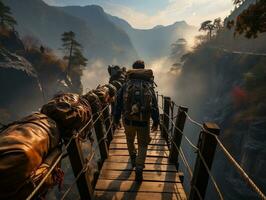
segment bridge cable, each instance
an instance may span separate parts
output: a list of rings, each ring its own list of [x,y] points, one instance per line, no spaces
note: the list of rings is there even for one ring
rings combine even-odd
[[[266,200],[266,196],[258,187],[255,183],[249,176],[245,171],[238,163],[234,158],[229,152],[219,139],[218,136],[205,129],[202,124],[191,118],[187,112],[183,111],[186,115],[189,121],[197,126],[198,126],[207,133],[211,135],[216,139],[218,144],[223,152],[229,160],[233,166],[234,166],[241,176],[254,191],[259,195],[261,199]],[[177,107],[180,107],[175,103],[174,101],[174,105]],[[157,94],[160,96],[163,96],[161,95]],[[168,115],[165,113],[164,113],[164,114]],[[169,116],[168,117],[170,120]],[[168,101],[170,101],[169,99]]]
[[[205,160],[202,155],[198,148],[199,147],[197,147],[184,135],[183,131],[180,130],[174,123],[168,114],[164,113],[169,119],[169,122],[170,120],[172,124],[173,123],[175,128],[179,130],[179,133],[183,135],[189,143],[196,151],[199,155],[199,157],[202,161],[206,170],[210,177],[219,196],[221,200],[223,200],[224,199],[220,189],[218,186],[217,181],[216,183],[215,179],[212,174],[210,169],[208,167]],[[176,144],[173,140],[173,138],[169,133],[169,129],[168,131],[168,137],[169,135],[171,137],[171,141],[174,145],[177,150],[179,151],[179,155],[180,155],[184,152],[181,153],[178,148]],[[165,126],[164,124],[164,128],[166,128]],[[191,173],[192,175],[192,170]]]
[[[95,121],[93,122],[91,127],[93,127],[93,126],[100,117],[102,117],[102,113],[109,107],[109,104],[107,104],[101,111],[97,112],[93,115],[92,115],[90,120],[75,134],[73,134],[71,138],[70,138],[68,142],[65,146],[64,150],[58,157],[47,173],[41,181],[35,188],[27,198],[26,200],[29,200],[33,198],[33,197],[38,191],[55,168],[62,159],[66,152],[68,147],[72,141],[73,139],[78,138],[80,139],[80,136],[82,132],[86,129],[88,125],[90,125],[93,119],[93,117],[95,114],[99,114],[99,115]]]
[[[266,200],[266,196],[265,195],[258,187],[255,183],[249,176],[245,171],[238,163],[234,158],[229,152],[219,139],[218,136],[205,129],[200,123],[192,119],[188,114],[188,113],[183,111],[186,115],[190,122],[200,127],[205,132],[213,136],[216,140],[221,149],[228,159],[238,172],[241,176],[252,189],[259,195],[261,199]]]
[[[169,138],[170,138],[170,142],[172,142],[172,145],[173,143],[176,149],[179,153],[180,157],[184,164],[186,169],[188,172],[190,176],[190,183],[191,183],[193,175],[192,169],[191,168],[188,162],[182,149],[182,147],[178,148],[176,143],[175,142],[174,140],[173,142],[173,137],[168,134]],[[195,185],[193,185],[193,187],[195,190],[197,194],[200,199],[200,200],[204,200],[203,199],[201,195]],[[164,128],[166,128],[164,124],[162,124]]]
[[[82,174],[83,173],[84,173],[88,170],[90,162],[91,162],[95,155],[97,147],[98,148],[100,147],[97,145],[90,154],[91,154],[90,159],[85,162],[83,167],[81,171],[78,174],[74,180],[71,184],[70,186],[63,195],[60,200],[64,200],[65,198],[69,193],[79,178]],[[102,141],[107,139],[108,132],[109,132],[112,127],[112,123],[111,122],[107,130],[106,131],[105,135],[104,135],[98,142],[99,145]],[[101,113],[96,119],[93,124],[94,124],[98,121],[106,107],[110,107],[109,106],[108,104],[100,113]]]

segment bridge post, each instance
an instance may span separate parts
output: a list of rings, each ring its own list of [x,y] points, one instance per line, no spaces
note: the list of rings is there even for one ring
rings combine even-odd
[[[169,122],[169,118],[170,108],[171,98],[169,97],[164,97],[163,102],[164,107],[163,108],[163,128],[161,132],[162,132],[162,137],[167,141],[165,142],[169,143],[168,138]]]
[[[81,147],[79,143],[78,138],[76,138],[72,140],[67,149],[67,150],[72,168],[73,172],[75,177],[79,176],[78,175],[83,169],[85,162],[85,160],[83,156]],[[93,198],[93,189],[88,175],[86,170],[86,172],[82,173],[78,179],[76,183],[77,185],[81,200],[92,200]],[[64,139],[65,144],[69,143],[67,139]]]
[[[103,161],[108,157],[108,150],[105,137],[106,133],[103,122],[103,115],[101,113],[95,112],[94,111],[93,116],[94,128],[96,136],[98,143],[101,159],[100,165],[99,166],[99,170],[101,169]]]
[[[177,117],[176,118],[174,130],[174,134],[172,140],[170,151],[169,160],[170,162],[176,165],[177,169],[179,168],[178,158],[179,154],[179,151],[182,139],[182,132],[183,132],[186,120],[186,116],[185,112],[188,112],[188,108],[186,107],[179,106],[178,109]]]
[[[217,124],[208,122],[203,124],[204,130],[201,131],[198,143],[198,147],[200,152],[208,167],[211,171],[211,168],[215,153],[217,144],[217,141],[214,136],[210,134],[211,133],[218,136],[220,132],[220,129]],[[206,169],[201,157],[198,151],[198,155],[197,157],[192,180],[191,185],[189,200],[193,200],[204,199],[206,191],[208,185],[209,175]],[[199,196],[200,194],[201,198]]]
[[[105,129],[107,133],[106,132],[107,136],[107,147],[109,148],[111,142],[113,138],[113,128],[111,127],[110,129],[110,126],[112,126],[110,116],[111,117],[110,113],[110,109],[108,108],[109,109],[105,109],[103,113],[104,121]]]
[[[174,102],[172,101],[170,102],[170,106],[171,116],[170,114],[171,118],[171,124],[170,122],[171,126],[171,130],[170,128],[171,132],[171,137],[173,133],[174,123],[173,125],[174,115]]]

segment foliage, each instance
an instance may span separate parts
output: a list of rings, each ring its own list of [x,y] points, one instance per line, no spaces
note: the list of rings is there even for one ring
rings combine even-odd
[[[63,59],[68,60],[69,64],[69,68],[72,67],[71,65],[76,66],[86,66],[87,59],[86,59],[82,53],[82,48],[81,44],[77,42],[75,38],[75,33],[72,31],[68,31],[70,32],[64,32],[62,35],[63,49],[65,55]],[[71,69],[67,69],[69,70]]]
[[[253,4],[251,5],[245,10],[237,17],[236,21],[232,20],[228,21],[227,26],[230,29],[234,27],[235,28],[234,33],[236,35],[242,35],[242,34],[247,38],[255,38],[259,35],[257,34],[260,33],[266,32],[266,0],[260,0]],[[233,3],[238,4],[238,0]]]
[[[11,28],[9,27],[13,28],[17,23],[13,16],[12,15],[11,11],[9,7],[4,5],[1,0],[0,2],[0,24],[1,28]]]
[[[78,90],[78,92],[82,92],[82,87],[81,83],[80,78],[82,75],[82,66],[86,66],[87,62],[87,60],[82,53],[82,47],[80,43],[75,39],[75,34],[72,30],[68,32],[64,32],[61,39],[63,43],[63,45],[62,43],[64,55],[65,53],[64,59],[68,61],[67,73],[68,77],[72,80],[68,83],[72,83],[74,90]]]
[[[38,49],[41,45],[41,43],[39,39],[35,37],[30,35],[27,35],[23,37],[22,40],[22,41],[24,45],[25,49],[29,50],[30,49]]]
[[[245,0],[233,0],[233,4],[238,5],[242,4]]]
[[[54,82],[61,79],[62,81],[64,78],[64,73],[66,69],[66,64],[63,60],[58,58],[51,52],[42,53],[38,48],[29,48],[31,49],[27,49],[25,57],[32,63],[38,74],[38,75],[42,82],[47,82],[45,83],[49,84],[49,82]]]
[[[209,20],[202,22],[200,27],[199,31],[207,31],[209,36],[210,41],[211,40],[214,33],[216,32],[216,33],[220,30],[221,30],[223,26],[222,27],[222,22],[221,18],[216,18],[213,22],[210,20]]]

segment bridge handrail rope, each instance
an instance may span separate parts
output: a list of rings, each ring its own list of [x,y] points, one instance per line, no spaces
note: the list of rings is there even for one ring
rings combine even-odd
[[[66,150],[68,146],[69,146],[71,142],[76,136],[74,134],[70,139],[66,146],[65,147],[64,151],[62,151],[62,152],[58,157],[47,173],[41,181],[35,188],[27,198],[26,200],[29,200],[33,198],[33,197],[38,191],[44,183],[45,181],[49,176],[61,160],[63,156],[64,153],[66,153]]]
[[[64,200],[65,198],[69,193],[75,184],[82,174],[86,172],[88,170],[90,162],[91,162],[95,155],[96,151],[99,147],[97,144],[96,149],[95,147],[91,153],[90,159],[87,160],[84,164],[82,169],[75,178],[73,182],[72,182],[70,186],[65,192],[61,198],[60,200]],[[98,141],[98,143],[99,145],[102,141],[107,139],[107,136],[109,131],[112,127],[112,123],[111,122],[107,130],[106,131],[105,135]],[[101,116],[101,115],[108,106],[109,108],[109,105],[108,105],[100,112],[98,113],[101,113],[94,122],[95,123]]]
[[[61,198],[60,200],[64,200],[71,190],[82,174],[83,173],[84,173],[88,170],[90,162],[91,162],[95,155],[96,151],[96,149],[93,149],[93,151],[91,153],[90,159],[87,159],[82,169],[75,178],[74,180],[69,187],[65,192]]]
[[[249,176],[242,167],[238,163],[226,148],[220,140],[217,135],[214,134],[207,130],[198,122],[194,120],[189,116],[187,112],[185,112],[186,115],[190,122],[198,126],[207,133],[213,136],[216,140],[221,149],[225,155],[238,172],[240,175],[253,190],[259,195],[261,199],[266,200],[266,196],[265,195],[259,188],[255,183]]]
[[[191,140],[183,133],[184,132],[180,130],[175,124],[175,123],[170,117],[167,113],[163,113],[169,118],[170,123],[181,133],[179,134],[183,134],[181,135],[185,138],[189,145],[197,151],[198,149],[198,148],[195,144],[194,145],[192,141],[191,143]],[[161,106],[157,106],[162,110],[163,112],[163,108]],[[163,124],[164,128],[166,128],[165,125],[164,126]],[[170,128],[169,130],[166,131],[169,132]]]
[[[216,140],[221,149],[225,155],[238,172],[240,175],[253,190],[259,195],[261,199],[266,200],[266,196],[259,188],[255,183],[249,176],[242,167],[238,163],[230,153],[219,139],[218,136],[205,129],[202,124],[193,119],[188,113],[183,111],[187,117],[190,122],[195,125],[201,128],[204,132],[205,133],[207,133],[213,136]],[[210,169],[207,169],[206,166],[206,161],[201,158],[203,158],[201,153],[198,151],[201,159],[208,173],[210,172]],[[191,146],[195,146],[186,136],[185,138],[189,143]],[[170,123],[174,123],[170,116],[165,113],[164,113],[169,119],[172,122]],[[179,107],[176,103],[170,100],[176,107]],[[174,125],[179,131],[181,134],[182,132],[179,128]],[[162,107],[160,105],[159,108],[163,111]],[[209,174],[211,178],[212,180],[213,178],[213,176]],[[164,96],[158,94],[158,96]]]
[[[191,145],[195,150],[196,148],[196,153],[198,153],[203,163],[205,168],[206,168],[207,172],[211,178],[212,183],[213,182],[215,189],[217,192],[221,200],[223,200],[224,199],[220,189],[215,179],[207,165],[206,162],[198,148],[199,147],[196,147],[187,137],[187,140],[191,142],[188,143],[193,145]],[[192,179],[193,173],[191,168],[188,162],[182,149],[182,147],[179,149],[177,145],[173,139],[173,138],[168,131],[168,136],[170,139],[170,143],[171,141],[174,145],[177,151],[178,151],[181,158],[184,164],[185,165],[190,176],[190,181],[192,181]],[[200,194],[198,190],[194,184],[193,187],[193,188],[197,190],[195,190],[197,194],[200,199],[203,199]],[[180,131],[178,132],[184,136],[184,134],[179,128],[175,126],[175,124],[174,123],[175,128],[176,128]],[[164,124],[162,124],[164,128],[166,128]]]
[[[73,139],[78,138],[81,142],[85,142],[80,136],[85,129],[91,124],[91,127],[99,120],[103,113],[110,105],[108,103],[104,108],[97,112],[92,115],[90,120],[76,133],[72,135],[68,142],[65,146],[64,150],[63,150],[50,168],[46,175],[44,177],[40,182],[29,195],[26,200],[31,200],[33,197],[38,191],[55,168],[62,159],[67,152],[67,148],[68,148]],[[91,159],[88,160],[90,160],[94,157],[96,150],[95,148],[91,153]],[[76,182],[82,173],[80,173],[84,170],[81,170],[81,171],[76,178],[75,181]],[[96,114],[100,115],[93,121],[93,116],[97,115]],[[106,132],[105,136],[102,138],[106,137],[108,132]],[[88,162],[87,161],[84,165],[84,167],[85,167]],[[109,125],[112,126],[112,124]],[[100,142],[101,141],[97,142],[100,143]],[[91,123],[92,121],[92,125]]]

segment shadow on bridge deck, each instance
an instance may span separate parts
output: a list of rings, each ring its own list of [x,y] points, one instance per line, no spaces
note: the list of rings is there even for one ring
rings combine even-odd
[[[177,172],[176,167],[168,162],[169,151],[165,140],[161,138],[160,130],[151,134],[152,140],[148,148],[144,171],[143,175],[144,179],[142,183],[138,183],[134,181],[135,177],[134,171],[132,170],[126,143],[126,140],[123,128],[116,131],[114,138],[110,146],[108,159],[105,161],[95,188],[95,199],[99,200],[117,200],[121,199],[130,200],[144,200],[148,199],[157,200],[161,199],[162,200],[183,200],[187,199],[180,179],[181,173]]]

